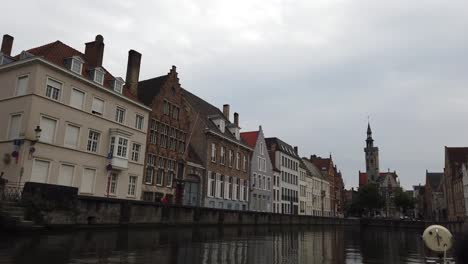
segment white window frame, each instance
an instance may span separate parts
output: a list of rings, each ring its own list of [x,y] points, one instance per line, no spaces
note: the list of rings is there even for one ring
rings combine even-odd
[[[20,113],[14,113],[10,114],[9,123],[8,128],[7,140],[16,139],[18,139],[19,138],[21,134],[22,122],[23,116],[23,112],[18,112]],[[11,133],[12,125],[12,120],[13,116],[17,116],[21,117],[19,119],[18,136],[16,137],[12,137]]]
[[[59,177],[63,176],[62,175],[62,168],[65,166],[73,167],[71,182],[70,188],[71,187],[73,187],[74,180],[75,178],[76,166],[74,164],[66,163],[60,163],[59,172]],[[59,182],[59,180],[57,180],[57,185]],[[63,185],[61,186],[65,186],[67,185]]]
[[[121,94],[122,94],[123,90],[124,82],[121,81],[117,79],[115,79],[113,85],[113,90],[118,93]]]
[[[211,162],[216,163],[216,145],[215,143],[211,143]]]
[[[61,99],[63,88],[63,82],[59,81],[56,79],[49,77],[47,77],[46,81],[46,85],[45,96],[50,99],[56,101],[61,101]],[[48,91],[49,84],[49,80],[60,84],[60,87],[55,87],[51,85],[50,86],[52,87],[50,93],[50,95],[47,95]],[[54,93],[52,89],[57,89],[58,91],[57,99],[53,97]]]
[[[98,131],[93,129],[89,129],[88,131],[87,140],[87,145],[86,150],[89,152],[95,153],[99,153],[100,142],[102,133]],[[92,132],[95,133],[97,133],[98,137],[97,139],[91,139],[90,139],[90,135]],[[95,151],[92,150],[93,142],[96,141],[96,147]],[[93,140],[92,141],[91,145],[89,144],[90,140]],[[91,147],[91,150],[90,148]]]
[[[46,162],[48,163],[47,175],[46,176],[45,183],[49,183],[49,177],[50,177],[52,161],[51,160],[36,158],[33,159],[32,170],[35,168],[35,164],[37,161]]]
[[[101,85],[103,85],[105,77],[105,71],[100,68],[97,68],[93,69],[93,81]],[[97,78],[98,74],[102,74],[102,80],[100,80]]]
[[[71,58],[70,70],[75,73],[81,75],[82,75],[82,70],[84,61],[80,58],[75,56]],[[77,64],[79,65],[79,69],[78,71],[74,70],[74,66]]]
[[[128,181],[129,179],[128,185],[127,196],[130,197],[136,197],[137,191],[138,176],[133,175],[129,175]],[[134,179],[134,181],[131,180]]]
[[[140,114],[136,114],[135,121],[135,128],[140,129],[138,130],[143,130],[144,126],[144,116]]]
[[[220,148],[220,164],[224,165],[225,164],[226,154],[225,148],[226,147],[222,146]]]
[[[109,181],[109,195],[117,196],[118,184],[118,180],[119,176],[118,173],[114,172],[110,172]]]
[[[126,109],[122,107],[118,106],[116,108],[115,117],[115,121],[121,124],[123,124],[125,123],[126,113]]]
[[[236,169],[239,170],[240,170],[240,153],[238,152],[236,152]]]
[[[114,155],[117,157],[127,159],[128,155],[128,149],[129,139],[125,137],[119,136],[115,136],[115,144],[116,146]],[[120,151],[120,155],[119,153]]]
[[[17,78],[15,94],[17,96],[21,96],[27,94],[27,92],[29,87],[29,83],[30,77],[29,79],[29,74],[22,74],[24,75],[19,75]],[[27,78],[27,82],[26,87],[24,93],[25,94],[19,94],[19,80],[24,78]]]
[[[132,149],[131,160],[137,162],[139,161],[139,157],[141,156],[140,154],[141,152],[142,144],[134,142],[132,142]],[[138,149],[138,151],[135,150],[135,146],[139,146]]]

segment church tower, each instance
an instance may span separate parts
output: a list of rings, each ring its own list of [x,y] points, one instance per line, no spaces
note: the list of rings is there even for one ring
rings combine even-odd
[[[366,172],[369,184],[370,183],[375,183],[377,179],[379,176],[379,164],[378,147],[374,147],[371,128],[370,129],[370,124],[368,123],[367,133],[366,146],[364,149],[366,161]]]

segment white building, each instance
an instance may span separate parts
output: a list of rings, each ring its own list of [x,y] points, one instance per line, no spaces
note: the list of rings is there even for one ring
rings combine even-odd
[[[281,177],[279,182],[281,207],[280,212],[284,214],[299,214],[299,170],[300,158],[297,153],[297,147],[293,147],[277,138],[265,138],[269,154],[273,164],[274,168],[281,172]]]
[[[140,199],[148,116],[150,109],[134,99],[138,79],[141,55],[134,51],[129,51],[129,58],[134,62],[128,64],[126,84],[122,78],[111,75],[102,65],[104,45],[102,36],[98,35],[94,41],[87,43],[84,54],[58,41],[22,52],[16,56],[11,56],[13,40],[11,36],[5,35],[2,42],[0,73],[0,121],[5,125],[0,128],[0,155],[4,158],[0,165],[0,170],[9,183],[22,186],[27,182],[37,182],[77,187],[81,195],[102,196],[130,199]]]
[[[316,216],[331,216],[330,195],[330,185],[329,183],[320,171],[309,159],[303,158],[302,161],[304,165],[307,170],[306,181],[306,193],[307,197],[306,204],[306,214]]]

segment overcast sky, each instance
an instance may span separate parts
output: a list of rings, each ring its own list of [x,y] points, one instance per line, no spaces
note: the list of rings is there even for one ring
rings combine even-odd
[[[176,64],[183,87],[219,107],[226,103],[231,104],[231,112],[239,112],[242,131],[257,129],[261,124],[267,137],[276,136],[292,145],[297,145],[302,156],[313,154],[328,156],[331,151],[334,160],[343,173],[346,187],[358,186],[358,170],[365,170],[364,154],[367,120],[369,114],[376,144],[380,149],[380,170],[396,170],[405,189],[425,181],[425,170],[442,171],[444,166],[444,146],[468,146],[468,1],[411,1],[403,0],[381,1],[370,0],[366,1],[309,0],[297,1],[258,0],[238,1],[204,0],[116,1],[17,1],[2,2],[1,30],[15,37],[13,53],[58,40],[84,52],[84,43],[94,40],[95,35],[103,34],[105,43],[104,66],[115,75],[125,77],[128,49],[135,49],[143,54],[140,80],[166,74],[172,65]]]

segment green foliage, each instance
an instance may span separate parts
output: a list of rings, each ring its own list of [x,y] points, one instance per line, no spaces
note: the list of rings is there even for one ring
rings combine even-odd
[[[385,204],[384,198],[382,197],[380,193],[377,185],[373,184],[368,184],[360,188],[356,196],[353,200],[348,209],[348,215],[362,215],[367,212],[371,213],[375,210],[383,208]]]
[[[405,212],[409,209],[414,209],[415,207],[415,200],[412,196],[405,192],[404,192],[402,188],[398,188],[395,192],[394,197],[394,202],[396,207],[400,208]]]

